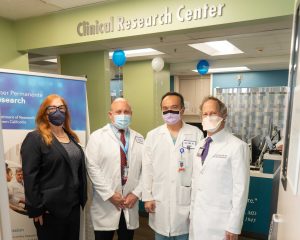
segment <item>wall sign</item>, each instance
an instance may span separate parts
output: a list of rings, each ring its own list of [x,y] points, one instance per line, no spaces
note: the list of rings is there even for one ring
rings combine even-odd
[[[110,33],[117,31],[128,31],[136,29],[141,29],[145,28],[171,24],[175,22],[177,23],[184,22],[197,21],[210,18],[221,17],[223,13],[225,5],[224,3],[220,3],[216,5],[212,4],[205,4],[201,7],[191,9],[186,7],[185,5],[182,5],[177,8],[175,12],[170,11],[169,7],[165,7],[160,13],[153,14],[148,16],[140,17],[126,18],[122,16],[112,16],[105,21],[101,21],[97,20],[91,22],[89,21],[82,21],[77,24],[77,33],[80,37]]]

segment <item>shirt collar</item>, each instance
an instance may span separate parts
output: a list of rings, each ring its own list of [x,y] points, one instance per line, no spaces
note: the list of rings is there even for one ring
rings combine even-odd
[[[110,126],[114,133],[120,134],[119,130],[121,130],[117,128],[111,123],[110,122]],[[124,128],[125,134],[129,131],[129,128],[126,128],[125,130]]]
[[[225,129],[223,128],[222,130],[216,133],[211,136],[210,136],[213,141],[216,142],[222,139],[225,134]]]

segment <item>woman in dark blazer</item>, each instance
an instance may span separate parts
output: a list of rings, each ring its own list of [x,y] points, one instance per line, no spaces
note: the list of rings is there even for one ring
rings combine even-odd
[[[79,240],[80,218],[80,204],[83,209],[87,199],[86,174],[84,152],[78,143],[79,141],[78,137],[70,126],[70,115],[67,104],[62,97],[53,94],[46,97],[39,108],[36,118],[36,130],[28,134],[22,144],[21,152],[25,191],[25,204],[29,217],[33,218],[39,240]]]

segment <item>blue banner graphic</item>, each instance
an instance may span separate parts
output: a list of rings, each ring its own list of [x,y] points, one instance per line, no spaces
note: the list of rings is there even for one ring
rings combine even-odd
[[[62,77],[41,76],[18,73],[14,73],[0,72],[0,104],[2,128],[5,129],[21,129],[30,130],[35,128],[35,117],[41,103],[46,96],[50,94],[57,94],[63,97],[67,102],[71,114],[72,124],[72,130],[86,130],[86,82],[83,80],[66,79]]]

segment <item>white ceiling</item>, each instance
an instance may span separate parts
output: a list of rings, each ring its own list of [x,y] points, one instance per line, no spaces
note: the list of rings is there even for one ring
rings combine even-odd
[[[14,20],[18,20],[31,17],[44,15],[73,8],[95,4],[101,4],[116,1],[118,0],[0,0],[0,16],[4,18]]]
[[[50,56],[54,56],[65,53],[81,52],[99,50],[113,50],[117,48],[121,48],[125,50],[129,49],[151,47],[165,53],[163,56],[165,62],[170,64],[171,74],[178,75],[197,74],[190,71],[195,68],[198,59],[208,59],[211,68],[220,67],[232,67],[244,65],[255,71],[266,70],[288,69],[291,38],[292,18],[273,19],[262,23],[256,22],[241,24],[237,27],[225,26],[219,26],[212,30],[206,30],[177,32],[130,38],[125,38],[70,46],[66,46],[54,48],[40,49],[32,51],[30,62],[36,65],[40,65],[40,58],[33,54]],[[18,20],[30,17],[43,15],[76,7],[93,4],[108,4],[113,1],[122,1],[120,0],[16,0],[0,0],[0,16],[13,20]],[[187,44],[216,40],[224,40],[228,40],[244,52],[243,54],[211,57],[188,46]],[[154,58],[150,57],[127,59],[129,61]],[[42,64],[42,67],[49,68],[55,68],[55,65],[48,65]]]

